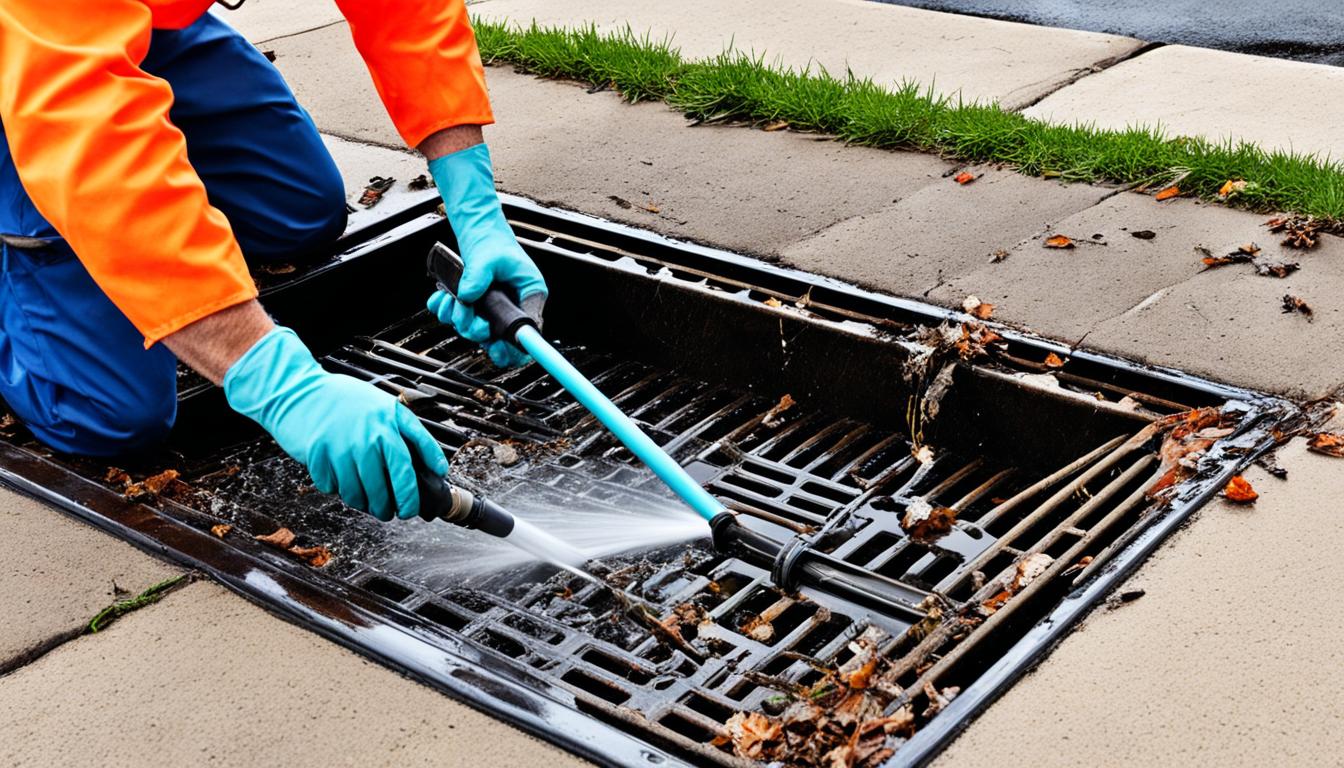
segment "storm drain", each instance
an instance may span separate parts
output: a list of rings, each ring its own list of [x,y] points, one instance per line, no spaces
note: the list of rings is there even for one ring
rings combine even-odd
[[[157,512],[97,493],[27,450],[5,449],[6,479],[139,541],[166,545],[236,588],[350,645],[469,699],[606,764],[686,760],[698,764],[905,764],[927,760],[1180,522],[1273,440],[1272,430],[1293,412],[1287,404],[1169,372],[1147,370],[990,327],[969,317],[514,200],[510,219],[553,287],[547,330],[579,367],[736,514],[737,525],[706,540],[595,562],[604,579],[646,603],[637,611],[609,590],[537,565],[507,570],[490,579],[456,581],[396,553],[407,542],[309,489],[299,467],[229,416],[213,389],[184,390],[180,494],[156,499]],[[499,372],[473,347],[414,308],[427,287],[418,267],[431,240],[451,237],[438,217],[413,211],[353,241],[344,256],[272,288],[269,304],[327,351],[325,365],[400,395],[453,457],[457,479],[503,500],[523,494],[549,504],[622,513],[667,497],[656,480],[536,366]],[[1171,471],[1157,452],[1165,435],[1191,411],[1216,421],[1218,442],[1159,497],[1152,492]],[[281,525],[335,552],[332,564],[316,570],[248,540]],[[470,558],[471,540],[412,541],[432,558]],[[363,316],[322,322],[313,306],[356,306],[378,290]],[[239,529],[222,539],[205,532],[223,522]]]

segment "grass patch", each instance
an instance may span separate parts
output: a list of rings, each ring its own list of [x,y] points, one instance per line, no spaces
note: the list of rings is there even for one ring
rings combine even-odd
[[[698,121],[787,122],[792,129],[832,135],[845,142],[872,147],[933,152],[958,161],[1005,164],[1031,176],[1145,187],[1176,185],[1185,194],[1259,211],[1283,211],[1326,219],[1336,224],[1344,218],[1344,164],[1314,156],[1264,150],[1250,143],[1167,136],[1160,126],[1107,130],[1090,125],[1052,125],[988,104],[950,99],[909,81],[891,88],[847,72],[841,77],[818,68],[804,70],[771,64],[761,57],[730,50],[709,60],[685,61],[669,39],[657,40],[631,32],[601,33],[594,28],[525,27],[477,20],[474,25],[482,57],[488,63],[509,63],[530,74],[581,81],[594,87],[611,88],[630,101],[660,100]],[[1227,181],[1247,181],[1243,189],[1224,199],[1218,193]]]
[[[172,590],[188,581],[189,574],[182,574],[170,578],[151,586],[136,596],[113,603],[102,610],[91,619],[86,628],[87,633],[98,633],[123,615],[155,603]]]

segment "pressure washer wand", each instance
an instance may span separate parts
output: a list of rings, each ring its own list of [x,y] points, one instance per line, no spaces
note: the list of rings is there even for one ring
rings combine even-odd
[[[629,450],[649,467],[677,496],[708,521],[728,510],[705,490],[669,455],[550,344],[542,336],[534,319],[523,310],[515,300],[500,289],[493,288],[472,305],[476,313],[490,324],[492,338],[512,341],[525,351],[619,439]],[[440,289],[454,296],[464,268],[459,256],[440,242],[431,248],[427,261],[428,272]]]

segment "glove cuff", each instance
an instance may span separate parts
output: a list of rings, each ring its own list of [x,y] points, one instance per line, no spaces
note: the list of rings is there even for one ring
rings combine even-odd
[[[283,411],[283,405],[291,394],[301,388],[312,375],[321,373],[322,369],[306,346],[292,330],[284,327],[277,327],[261,338],[230,367],[224,377],[222,385],[227,402],[236,411],[251,418],[268,431],[272,431]]]
[[[494,184],[492,160],[487,146],[483,143],[437,158],[429,163],[428,167],[443,200],[445,211],[459,243],[459,250],[466,259],[471,249],[470,244],[463,241],[498,227],[509,233]]]

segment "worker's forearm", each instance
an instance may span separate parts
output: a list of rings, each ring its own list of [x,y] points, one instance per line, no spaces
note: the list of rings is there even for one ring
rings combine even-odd
[[[186,326],[163,339],[163,343],[181,360],[217,385],[221,384],[228,369],[263,336],[274,328],[274,324],[257,300],[251,300],[219,311]]]
[[[425,157],[427,161],[432,161],[440,157],[483,143],[483,133],[480,125],[462,125],[441,130],[432,134],[419,144],[417,148]]]

